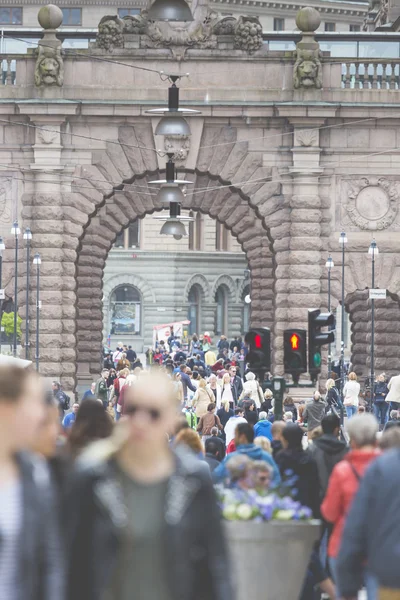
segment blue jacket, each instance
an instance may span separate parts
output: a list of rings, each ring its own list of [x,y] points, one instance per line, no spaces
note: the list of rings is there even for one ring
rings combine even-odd
[[[187,391],[188,387],[192,392],[196,392],[197,388],[193,385],[189,376],[185,373],[181,372],[181,380],[183,387],[184,397],[186,401],[188,393]]]
[[[257,422],[254,426],[254,433],[255,437],[260,437],[262,436],[268,438],[271,442],[273,438],[272,435],[272,423],[267,420],[262,420]]]
[[[354,499],[343,531],[341,547],[337,559],[338,585],[342,596],[357,596],[357,592],[362,586],[364,563],[367,559],[369,570],[377,577],[380,586],[389,588],[400,589],[400,572],[399,568],[400,556],[400,496],[399,492],[400,484],[400,449],[397,448],[386,452],[380,457],[373,461],[361,480],[358,491]]]
[[[64,418],[62,424],[62,425],[64,429],[68,429],[71,428],[74,423],[76,419],[76,414],[74,413],[68,413]]]
[[[227,469],[227,462],[233,457],[242,454],[247,456],[253,460],[262,460],[269,464],[273,468],[272,483],[274,485],[279,485],[281,481],[279,470],[272,456],[254,444],[244,444],[239,446],[235,452],[229,454],[219,466],[214,471],[212,475],[214,482],[220,482],[229,477],[229,473]]]

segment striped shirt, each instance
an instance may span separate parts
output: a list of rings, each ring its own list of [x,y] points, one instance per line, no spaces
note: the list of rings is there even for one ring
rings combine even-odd
[[[1,508],[0,513],[0,599],[14,600],[19,598],[18,565],[18,558],[20,551],[22,519],[23,515],[22,498],[22,486],[20,481],[14,481],[0,488],[0,504]]]

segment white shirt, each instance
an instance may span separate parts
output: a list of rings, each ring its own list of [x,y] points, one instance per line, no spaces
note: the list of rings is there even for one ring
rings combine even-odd
[[[235,417],[230,417],[224,428],[226,437],[226,446],[228,446],[231,441],[235,438],[235,431],[237,426],[241,423],[247,423],[247,421],[244,417],[240,417],[234,416]]]
[[[349,405],[358,406],[359,404],[360,385],[357,381],[353,380],[349,380],[345,385],[343,390],[344,400],[344,406]]]

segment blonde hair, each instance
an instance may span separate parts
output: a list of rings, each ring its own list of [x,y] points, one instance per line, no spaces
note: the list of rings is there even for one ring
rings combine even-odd
[[[229,412],[230,408],[230,401],[228,400],[226,400],[222,402],[222,405],[225,411],[228,412]]]
[[[355,372],[350,372],[349,376],[349,380],[356,381],[357,381],[357,376]]]
[[[331,378],[326,381],[326,389],[328,390],[335,386],[335,382],[333,378],[332,380]]]
[[[231,383],[230,382],[231,377],[230,377],[229,373],[225,373],[223,376],[223,380],[222,378],[223,384],[227,383]],[[228,380],[226,382],[225,379],[227,376]]]
[[[205,388],[207,383],[205,379],[203,378],[202,377],[199,381],[199,388]]]
[[[272,450],[270,441],[267,437],[263,436],[259,436],[254,439],[254,444],[257,446],[261,447],[262,449],[270,454],[272,453]]]
[[[271,390],[270,389],[266,389],[265,394],[264,392],[264,397],[265,399],[269,398],[272,398],[273,396],[273,394]]]

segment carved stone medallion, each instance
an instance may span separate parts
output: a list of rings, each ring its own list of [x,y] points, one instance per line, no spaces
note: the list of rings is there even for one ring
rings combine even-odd
[[[399,194],[398,193],[398,182],[382,178],[361,178],[363,179],[353,181],[350,186],[347,194],[348,200],[346,207],[346,211],[352,222],[361,229],[373,231],[387,229],[394,221],[398,211]]]

